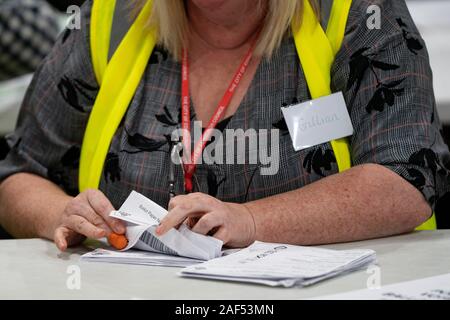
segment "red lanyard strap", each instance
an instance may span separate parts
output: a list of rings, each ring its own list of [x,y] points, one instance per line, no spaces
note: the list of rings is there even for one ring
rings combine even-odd
[[[192,179],[198,162],[208,141],[209,141],[215,128],[223,116],[231,101],[233,96],[245,73],[252,58],[256,42],[256,40],[251,46],[246,54],[234,76],[228,88],[224,94],[202,135],[199,141],[195,144],[194,151],[190,153],[191,140],[190,137],[190,103],[189,80],[189,71],[188,54],[186,49],[183,50],[182,57],[182,100],[181,105],[182,111],[182,125],[184,152],[185,155],[191,155],[191,158],[184,162],[184,167],[185,189],[187,193],[192,192],[193,188]]]

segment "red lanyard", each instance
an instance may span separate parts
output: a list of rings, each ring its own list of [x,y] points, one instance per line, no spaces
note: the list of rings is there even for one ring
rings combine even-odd
[[[183,50],[182,57],[182,101],[181,105],[182,111],[182,120],[183,142],[185,154],[191,155],[191,160],[184,163],[184,169],[185,191],[188,193],[192,192],[193,188],[192,178],[199,160],[207,143],[210,139],[215,128],[228,107],[238,85],[243,77],[252,58],[256,41],[254,42],[246,54],[232,80],[227,90],[221,100],[203,133],[199,141],[195,144],[194,151],[190,153],[191,148],[190,129],[190,103],[189,80],[189,73],[188,54],[186,49]]]

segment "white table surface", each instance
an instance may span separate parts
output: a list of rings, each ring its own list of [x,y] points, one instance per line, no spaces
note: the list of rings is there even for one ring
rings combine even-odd
[[[142,266],[120,265],[79,261],[80,255],[88,251],[82,247],[72,249],[67,253],[61,254],[50,241],[34,240],[8,240],[0,241],[0,299],[212,299],[216,300],[237,299],[302,299],[366,288],[370,274],[363,270],[320,283],[307,288],[274,288],[257,285],[182,278],[176,275],[178,268],[169,268]],[[381,284],[384,285],[443,274],[450,272],[450,230],[446,231],[425,231],[399,236],[375,240],[327,246],[336,249],[368,248],[376,250],[381,271]],[[66,284],[69,275],[67,271],[70,265],[80,266],[81,286],[80,290],[69,290]]]

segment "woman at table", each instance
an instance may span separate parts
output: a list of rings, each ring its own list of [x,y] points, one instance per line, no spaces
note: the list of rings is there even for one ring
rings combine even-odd
[[[302,0],[277,1],[235,0],[214,0],[158,1],[154,3],[151,25],[157,24],[159,37],[141,81],[109,147],[98,189],[78,190],[79,162],[86,126],[99,90],[99,84],[91,59],[90,36],[91,0],[82,7],[82,29],[65,32],[37,72],[26,96],[15,132],[6,137],[4,157],[0,162],[0,224],[15,237],[39,237],[52,239],[61,250],[81,242],[85,237],[100,238],[112,232],[124,233],[124,225],[108,216],[111,210],[119,207],[133,189],[170,209],[157,231],[161,234],[181,223],[188,223],[195,232],[212,235],[231,247],[243,247],[256,240],[306,245],[343,242],[388,236],[412,231],[431,217],[433,210],[442,208],[449,191],[449,151],[442,138],[432,89],[432,75],[425,46],[409,14],[404,1],[354,1],[350,9],[342,46],[338,51],[331,68],[331,87],[333,92],[342,91],[354,130],[349,140],[353,167],[340,173],[331,142],[296,151],[280,107],[307,101],[312,98],[290,29],[291,22],[301,15],[306,3]],[[191,120],[202,121],[205,128],[215,113],[219,102],[245,57],[250,59],[225,111],[214,123],[215,129],[279,129],[279,171],[270,175],[261,174],[262,164],[198,164],[190,177],[178,166],[175,171],[175,198],[169,199],[170,136],[173,131],[186,125],[181,102],[182,97],[191,101]],[[381,28],[368,28],[368,6],[376,4],[381,11]],[[134,1],[134,9],[142,8],[146,1]],[[181,80],[182,67],[188,70],[187,77]]]

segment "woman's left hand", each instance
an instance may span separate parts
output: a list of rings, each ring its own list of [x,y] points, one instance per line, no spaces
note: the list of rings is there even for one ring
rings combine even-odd
[[[201,193],[193,193],[191,194],[178,196],[172,199],[169,204],[169,211],[166,217],[162,220],[160,226],[156,229],[157,235],[162,235],[172,228],[178,226],[183,223],[187,223],[194,232],[205,235],[211,235],[216,238],[223,241],[224,245],[231,247],[244,247],[252,244],[255,240],[256,226],[252,214],[244,204],[239,204],[223,202],[211,196]]]

